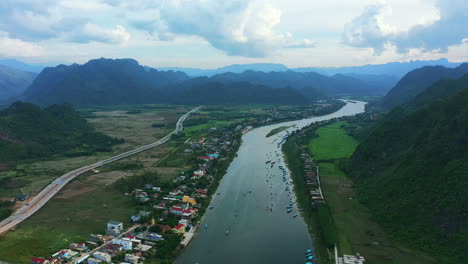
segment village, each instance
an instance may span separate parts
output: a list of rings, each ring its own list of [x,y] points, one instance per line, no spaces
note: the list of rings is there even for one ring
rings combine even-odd
[[[216,188],[226,169],[234,157],[241,142],[241,136],[253,128],[261,125],[309,116],[312,112],[291,112],[272,109],[267,114],[247,119],[241,122],[222,127],[211,127],[207,136],[185,141],[181,154],[196,159],[196,165],[191,171],[183,171],[169,182],[165,182],[158,185],[146,183],[122,194],[129,199],[134,199],[136,206],[135,214],[129,215],[131,226],[125,228],[124,223],[110,219],[103,229],[103,234],[91,234],[87,240],[70,243],[68,247],[60,250],[48,257],[33,257],[30,263],[35,264],[64,263],[87,263],[91,264],[106,263],[144,263],[148,260],[154,258],[171,260],[178,250],[188,245],[194,236],[204,212],[213,209],[209,204],[213,196],[222,194],[216,194]],[[319,104],[314,111],[332,106]]]

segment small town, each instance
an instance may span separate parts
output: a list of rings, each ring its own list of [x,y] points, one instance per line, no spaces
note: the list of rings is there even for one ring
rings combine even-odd
[[[262,116],[250,118],[240,124],[222,127],[210,127],[208,136],[195,139],[190,139],[184,142],[184,150],[182,155],[191,156],[197,160],[197,166],[188,172],[183,171],[170,182],[165,182],[160,185],[146,183],[122,194],[129,199],[134,199],[137,206],[135,214],[129,215],[132,225],[127,227],[121,222],[109,219],[107,226],[103,226],[103,234],[90,234],[88,240],[71,242],[68,248],[61,249],[49,257],[42,257],[36,256],[31,259],[31,264],[68,263],[87,263],[91,264],[104,263],[143,263],[148,259],[155,256],[164,257],[167,252],[174,252],[188,245],[194,236],[204,212],[214,208],[209,205],[212,196],[223,194],[215,193],[219,181],[233,158],[240,144],[241,136],[246,133],[254,127],[266,124],[308,117],[318,111],[324,111],[336,106],[330,104],[318,103],[315,107],[303,112],[290,112],[274,108]],[[16,197],[23,200],[28,197]]]

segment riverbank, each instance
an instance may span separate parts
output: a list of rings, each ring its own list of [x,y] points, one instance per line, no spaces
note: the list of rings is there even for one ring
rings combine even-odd
[[[330,122],[319,125],[313,125],[294,134],[288,138],[283,149],[288,161],[288,165],[293,173],[293,179],[298,197],[302,208],[303,204],[304,215],[312,233],[315,237],[317,251],[320,263],[334,263],[334,257],[328,254],[334,246],[327,240],[334,239],[338,249],[339,255],[348,254],[354,255],[358,252],[365,257],[367,263],[413,263],[418,264],[434,262],[431,258],[414,250],[409,250],[398,243],[390,240],[388,236],[378,224],[370,220],[373,215],[356,198],[352,182],[344,172],[340,170],[338,164],[345,161],[354,151],[357,145],[357,140],[349,136],[343,126],[348,126],[346,122]],[[303,154],[311,154],[319,168],[322,191],[326,201],[327,210],[331,220],[325,226],[320,222],[319,209],[315,206],[310,206],[310,193],[304,180],[303,173],[303,162],[299,158]]]

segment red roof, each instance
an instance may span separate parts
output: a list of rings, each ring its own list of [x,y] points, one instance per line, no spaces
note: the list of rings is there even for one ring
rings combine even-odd
[[[32,257],[31,260],[31,261],[35,263],[39,263],[41,264],[45,262],[47,260],[45,259],[36,257]]]
[[[203,189],[200,189],[195,191],[198,192],[202,194],[206,194],[207,192],[207,191]]]
[[[182,228],[182,227],[186,227],[182,224],[179,224],[174,227],[174,228],[178,230]]]
[[[183,211],[183,209],[178,207],[172,207],[171,210],[176,211]]]
[[[126,236],[126,237],[131,239],[135,239],[135,236],[129,235]]]

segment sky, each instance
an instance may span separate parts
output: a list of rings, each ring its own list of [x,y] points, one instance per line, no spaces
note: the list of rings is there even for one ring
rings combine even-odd
[[[331,67],[386,63],[393,61],[426,60],[444,58],[457,62],[468,61],[468,1],[463,0],[245,0],[0,0],[0,58],[13,58],[26,62],[46,65],[80,63],[96,58],[135,58],[142,64],[154,67],[189,67],[210,69],[232,64],[261,63],[281,63],[289,67]]]

